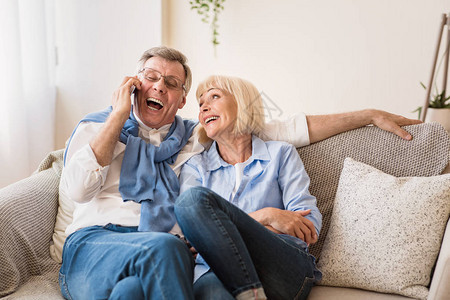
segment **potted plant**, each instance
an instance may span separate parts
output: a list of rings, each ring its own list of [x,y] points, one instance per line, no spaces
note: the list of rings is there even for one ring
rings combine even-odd
[[[450,133],[450,95],[447,97],[444,89],[442,92],[436,90],[436,94],[429,99],[429,103],[425,120],[427,122],[437,122],[441,124]],[[423,107],[419,106],[414,112],[418,112],[418,119],[421,119]],[[426,87],[421,81],[422,88],[426,89]]]

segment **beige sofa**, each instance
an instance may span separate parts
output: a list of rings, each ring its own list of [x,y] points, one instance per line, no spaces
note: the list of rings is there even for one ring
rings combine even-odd
[[[62,165],[62,149],[48,155],[32,176],[0,190],[0,298],[5,299],[62,299],[57,281],[59,264],[52,260],[49,254],[49,250],[58,207],[58,188]],[[311,178],[311,193],[317,197],[318,205],[324,216],[323,227],[319,241],[310,251],[320,259],[322,247],[329,228],[335,196],[344,159],[349,157],[377,168],[384,172],[398,177],[411,176],[432,176],[442,174],[448,164],[450,155],[450,137],[442,127],[436,124],[422,124],[406,127],[414,136],[413,141],[408,142],[374,127],[366,127],[344,133],[300,149],[299,153]],[[428,299],[433,300],[450,299],[450,225],[447,223],[446,232],[432,277]],[[411,299],[402,296],[346,287],[315,286],[308,299]]]

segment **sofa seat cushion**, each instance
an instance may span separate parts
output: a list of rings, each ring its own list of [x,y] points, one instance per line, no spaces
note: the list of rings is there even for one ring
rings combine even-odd
[[[310,300],[331,300],[329,299],[338,300],[362,300],[360,299],[369,300],[403,300],[414,299],[408,297],[392,294],[387,294],[350,288],[346,288],[323,286],[314,286],[310,294],[307,299]]]
[[[60,291],[58,280],[58,271],[54,271],[39,275],[30,277],[26,283],[20,286],[20,288],[14,293],[2,298],[2,300],[10,300],[14,299],[27,300],[43,299],[50,300],[62,300],[64,299]]]

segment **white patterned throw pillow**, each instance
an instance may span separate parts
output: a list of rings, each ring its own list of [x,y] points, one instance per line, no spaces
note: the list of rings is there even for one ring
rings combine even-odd
[[[398,178],[384,173],[368,165],[346,158],[339,183],[329,229],[318,265],[323,273],[322,285],[358,288],[386,293],[392,293],[426,300],[432,270],[438,255],[446,225],[450,212],[450,174],[431,177],[408,177]]]

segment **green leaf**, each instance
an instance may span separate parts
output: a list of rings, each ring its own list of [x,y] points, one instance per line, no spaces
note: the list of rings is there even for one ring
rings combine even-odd
[[[411,112],[413,113],[416,112],[418,112],[418,120],[420,120],[422,111],[422,108],[424,107],[420,106],[415,110]]]
[[[196,10],[201,17],[201,21],[207,24],[210,24],[211,30],[212,39],[211,41],[214,47],[219,44],[217,37],[219,34],[217,30],[219,27],[217,23],[218,19],[218,15],[222,9],[223,11],[225,6],[221,5],[226,1],[224,0],[188,0],[192,10]],[[209,21],[211,16],[212,19],[211,24]]]

